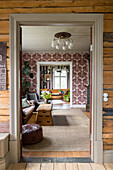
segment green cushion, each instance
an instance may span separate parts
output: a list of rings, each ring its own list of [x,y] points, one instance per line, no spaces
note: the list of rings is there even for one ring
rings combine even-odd
[[[25,99],[22,99],[22,108],[30,107],[29,106],[29,105],[27,101],[27,98],[23,98]]]

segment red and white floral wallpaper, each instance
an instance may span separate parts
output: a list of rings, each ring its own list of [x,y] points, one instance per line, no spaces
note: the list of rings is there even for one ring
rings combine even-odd
[[[23,53],[22,62],[22,64],[23,66],[25,61],[29,61],[31,68],[31,72],[32,72],[34,76],[33,79],[30,79],[29,76],[26,76],[26,80],[30,80],[31,83],[30,92],[37,92],[37,62],[40,61],[56,61],[54,62],[63,61],[72,61],[73,69],[73,87],[72,91],[73,97],[73,104],[76,105],[85,105],[87,102],[87,89],[88,88],[84,87],[88,85],[88,62],[87,57],[88,53],[84,52],[85,53]]]

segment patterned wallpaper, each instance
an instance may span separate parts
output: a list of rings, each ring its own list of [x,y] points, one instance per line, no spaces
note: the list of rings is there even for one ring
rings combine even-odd
[[[24,61],[29,61],[31,68],[31,72],[32,72],[34,76],[33,79],[31,79],[27,76],[26,75],[26,80],[30,80],[31,84],[30,90],[28,91],[33,92],[37,92],[37,62],[40,61],[56,61],[54,62],[63,61],[72,61],[73,69],[73,88],[72,92],[73,96],[73,104],[76,105],[83,105],[87,103],[87,89],[88,88],[84,87],[88,85],[88,66],[87,53],[23,53],[22,62],[22,66],[24,65]]]

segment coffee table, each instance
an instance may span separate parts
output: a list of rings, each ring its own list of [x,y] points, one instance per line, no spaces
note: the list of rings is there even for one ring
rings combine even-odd
[[[45,103],[41,104],[40,105],[37,109],[36,120],[37,124],[44,126],[52,126],[53,124],[51,112],[52,110],[52,104],[43,104]]]

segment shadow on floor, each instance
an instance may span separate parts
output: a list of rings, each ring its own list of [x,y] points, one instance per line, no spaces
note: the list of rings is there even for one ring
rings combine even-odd
[[[56,126],[68,126],[68,120],[67,122],[66,116],[62,115],[53,115],[53,125]]]

